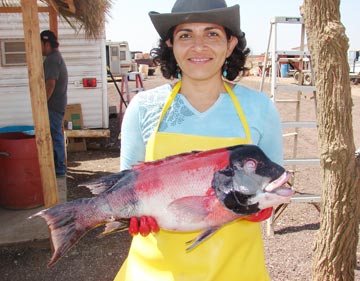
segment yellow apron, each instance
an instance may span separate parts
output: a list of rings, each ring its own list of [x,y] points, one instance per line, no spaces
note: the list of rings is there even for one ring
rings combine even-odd
[[[196,237],[200,232],[191,232],[183,233],[161,230],[156,234],[151,234],[145,237],[138,235],[134,238],[127,258],[114,280],[119,281],[233,281],[265,281],[270,280],[265,267],[261,232],[259,223],[255,223],[244,220],[239,220],[224,226],[207,240],[189,252],[185,252],[185,243]],[[225,83],[225,87],[233,102],[246,134],[245,138],[236,137],[232,138],[213,137],[160,132],[158,131],[160,124],[181,86],[181,81],[174,88],[163,108],[157,126],[149,140],[146,149],[146,161],[156,160],[167,156],[195,150],[206,150],[235,145],[252,143],[249,128],[239,102],[229,86]]]

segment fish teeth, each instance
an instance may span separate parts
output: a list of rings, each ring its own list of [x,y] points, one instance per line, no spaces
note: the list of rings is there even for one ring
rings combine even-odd
[[[289,171],[285,171],[279,178],[271,182],[265,187],[264,191],[269,192],[274,192],[276,189],[284,187],[285,184],[289,182],[290,179],[293,175],[293,173]]]

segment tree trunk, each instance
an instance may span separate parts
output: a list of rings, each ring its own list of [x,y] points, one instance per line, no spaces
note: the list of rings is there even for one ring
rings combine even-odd
[[[359,189],[359,170],[360,166],[354,156],[355,149],[352,124],[352,103],[348,63],[347,59],[348,39],[345,34],[345,29],[340,20],[340,0],[305,0],[301,10],[307,34],[308,45],[311,55],[312,66],[314,70],[317,95],[317,105],[318,139],[320,151],[322,198],[322,204],[320,216],[320,228],[315,244],[315,248],[313,268],[313,280],[320,281],[335,280],[354,281],[354,272],[356,265],[356,248],[358,243],[360,194]]]

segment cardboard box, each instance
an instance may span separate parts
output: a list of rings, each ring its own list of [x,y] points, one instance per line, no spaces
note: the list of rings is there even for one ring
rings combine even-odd
[[[72,121],[72,130],[79,130],[83,128],[83,121],[81,108],[81,104],[71,104],[67,105],[66,110],[64,117],[64,128],[68,128],[68,122]],[[71,152],[78,151],[86,151],[87,149],[86,142],[85,138],[67,138],[67,151]]]
[[[67,105],[65,114],[64,119],[64,128],[68,128],[68,122],[72,121],[72,129],[74,130],[83,128],[83,121],[82,117],[81,104],[71,104]]]
[[[67,151],[70,152],[86,151],[87,150],[87,146],[85,138],[67,138]]]

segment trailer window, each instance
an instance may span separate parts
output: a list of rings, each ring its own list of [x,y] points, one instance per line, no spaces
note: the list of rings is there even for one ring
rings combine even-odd
[[[116,57],[118,54],[118,48],[116,47],[110,47],[111,51],[111,56]]]
[[[126,51],[120,51],[120,60],[126,60]]]
[[[24,41],[18,40],[8,40],[4,41],[1,41],[1,58],[2,66],[19,66],[26,65],[26,56],[25,45]]]

